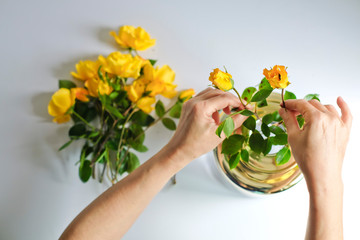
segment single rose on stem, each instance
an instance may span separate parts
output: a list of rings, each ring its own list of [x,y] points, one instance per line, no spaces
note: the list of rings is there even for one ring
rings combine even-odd
[[[286,88],[290,83],[288,80],[287,70],[286,72],[287,67],[279,65],[275,65],[272,69],[269,70],[265,68],[263,71],[263,73],[265,77],[268,81],[272,88],[278,88],[282,89],[282,95],[281,93],[282,99],[282,103],[284,108],[285,108],[284,95],[284,88]]]

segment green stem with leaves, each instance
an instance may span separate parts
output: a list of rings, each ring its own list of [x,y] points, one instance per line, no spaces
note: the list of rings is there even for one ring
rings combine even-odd
[[[97,129],[93,126],[82,117],[77,113],[74,111],[71,113],[73,114],[88,126],[94,131]]]
[[[237,95],[242,105],[245,106],[245,105],[242,100],[241,96],[237,90],[235,89],[237,88],[233,88],[233,89]]]

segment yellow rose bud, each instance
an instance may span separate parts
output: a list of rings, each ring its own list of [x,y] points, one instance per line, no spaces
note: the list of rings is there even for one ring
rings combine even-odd
[[[137,56],[133,57],[132,56],[131,54],[123,54],[119,52],[113,52],[107,57],[106,58],[100,55],[98,59],[101,66],[102,66],[102,70],[111,74],[114,74],[120,77],[129,78],[138,78],[140,74],[141,67],[145,64],[145,60]]]
[[[216,68],[212,73],[211,71],[209,79],[213,84],[213,85],[223,91],[228,91],[232,89],[233,87],[232,81],[231,80],[232,76],[228,73],[226,73],[222,71],[218,68]]]
[[[99,62],[89,61],[91,60],[88,60],[84,61],[80,61],[80,62],[76,64],[76,67],[77,73],[73,72],[71,72],[71,75],[76,78],[80,80],[86,81],[86,80],[97,77],[99,65]]]
[[[88,91],[90,96],[97,97],[99,96],[99,92],[102,95],[109,95],[113,90],[113,88],[105,81],[100,80],[95,78],[94,78],[87,80],[85,83],[85,87],[86,87]]]
[[[70,114],[66,114],[69,109],[74,105],[75,101],[75,94],[70,91],[69,89],[65,88],[61,88],[53,94],[48,106],[48,113],[55,118],[52,120],[57,123],[62,123],[66,122],[70,120]]]
[[[155,108],[150,105],[154,104],[156,101],[157,100],[153,97],[145,96],[147,97],[143,97],[136,102],[137,107],[143,111],[148,114]]]
[[[139,27],[136,28],[132,26],[124,26],[120,27],[118,35],[113,31],[110,32],[110,35],[114,37],[116,41],[121,47],[126,48],[131,48],[137,50],[144,50],[154,45],[156,40],[155,39],[151,39],[150,36],[143,28]]]
[[[263,73],[265,77],[269,82],[272,88],[285,88],[291,83],[288,81],[288,77],[285,66],[282,66],[276,65],[271,69],[269,70],[265,68],[263,71]]]
[[[195,93],[195,90],[191,88],[186,90],[185,90],[180,93],[179,98],[181,100],[184,102],[188,101]]]

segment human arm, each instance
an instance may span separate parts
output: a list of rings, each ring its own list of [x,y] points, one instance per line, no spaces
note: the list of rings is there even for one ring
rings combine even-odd
[[[306,181],[310,197],[308,225],[307,228],[306,239],[311,240],[325,239],[328,240],[334,239],[338,240],[343,238],[343,225],[342,221],[343,201],[343,184],[341,175],[342,165],[349,136],[352,122],[352,117],[349,108],[343,99],[339,96],[337,103],[341,110],[342,117],[332,105],[322,105],[318,100],[287,100],[285,104],[287,111],[280,109],[279,113],[283,119],[288,132],[288,139],[295,159],[303,173]],[[302,114],[306,120],[303,129],[300,129],[296,119],[297,114]]]
[[[215,135],[215,131],[219,123],[219,115],[218,110],[223,109],[225,112],[230,113],[230,107],[240,108],[242,107],[238,98],[229,93],[225,93],[219,90],[208,88],[184,104],[177,130],[168,144],[158,153],[122,180],[110,188],[96,199],[77,216],[64,232],[60,239],[118,239],[122,237],[153,198],[162,188],[171,177],[194,159],[209,151],[221,143],[222,139]],[[233,117],[236,127],[239,127],[246,118],[242,115],[238,115]]]

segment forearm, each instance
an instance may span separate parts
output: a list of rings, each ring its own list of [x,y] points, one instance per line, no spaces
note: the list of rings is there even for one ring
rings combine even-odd
[[[306,237],[307,240],[324,240],[322,239],[331,240],[338,240],[343,239],[343,221],[342,217],[343,213],[343,185],[340,179],[336,185],[315,189],[309,189],[310,197],[309,212],[309,216]]]
[[[157,154],[142,165],[132,173],[105,192],[80,213],[68,227],[63,234],[60,239],[118,239],[125,234],[141,213],[150,202],[154,196],[158,193],[171,177],[185,165],[180,153],[168,146],[166,146]]]

